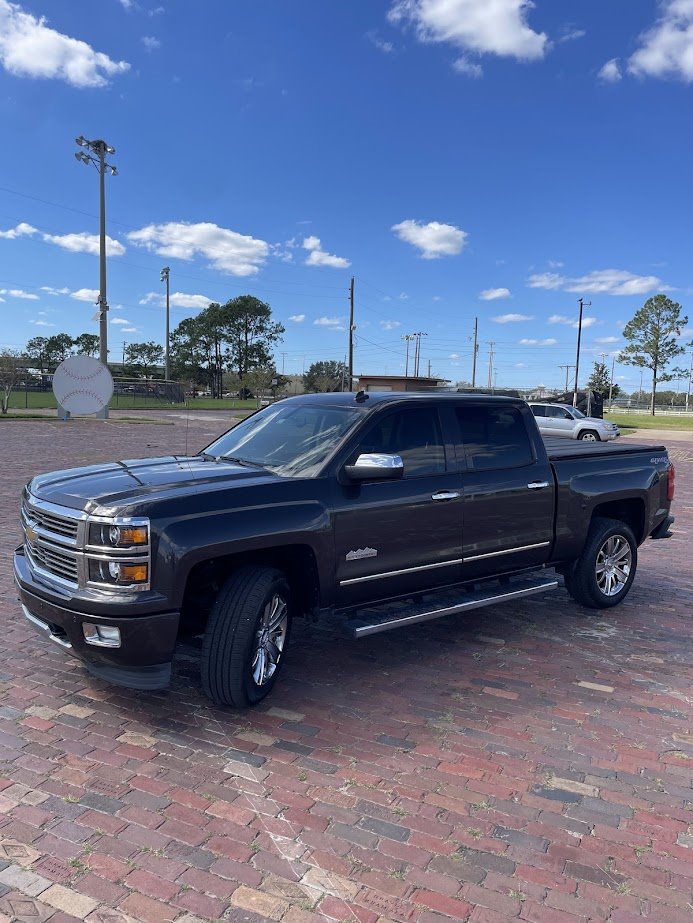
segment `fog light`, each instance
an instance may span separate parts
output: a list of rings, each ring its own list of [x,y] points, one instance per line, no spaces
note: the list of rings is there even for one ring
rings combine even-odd
[[[121,646],[120,628],[104,625],[88,623],[83,623],[83,632],[86,643],[91,645],[104,647],[117,648]]]

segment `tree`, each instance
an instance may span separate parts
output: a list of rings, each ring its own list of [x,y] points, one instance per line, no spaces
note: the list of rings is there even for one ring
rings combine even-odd
[[[72,341],[78,355],[82,355],[94,357],[98,356],[100,351],[100,339],[97,334],[83,333]]]
[[[153,377],[152,373],[156,365],[161,365],[164,359],[164,348],[153,341],[148,341],[141,343],[134,343],[126,346],[125,351],[126,366],[128,374],[134,374],[145,378]]]
[[[303,377],[304,388],[306,392],[332,392],[341,391],[348,376],[348,371],[344,362],[332,360],[313,362]]]
[[[31,362],[42,372],[47,371],[47,350],[48,338],[39,336],[29,340],[25,349],[25,354],[28,360]]]
[[[7,414],[9,402],[14,387],[18,384],[22,371],[20,363],[21,359],[18,353],[9,349],[4,349],[0,351],[0,408],[2,415]]]
[[[251,369],[272,366],[272,355],[271,348],[280,340],[285,329],[282,325],[271,320],[271,309],[269,305],[250,295],[242,295],[226,302],[220,309],[220,319],[224,338],[227,344],[224,357],[229,367],[237,372],[240,384]]]
[[[222,373],[228,369],[236,374],[240,391],[244,386],[244,380],[251,369],[273,367],[271,349],[285,331],[282,325],[271,320],[271,307],[250,295],[242,295],[223,304],[212,303],[195,317],[186,319],[177,326],[172,335],[173,366],[176,377],[186,378],[209,387],[213,397],[222,397]]]
[[[613,397],[617,397],[621,392],[620,386],[612,381],[610,373],[606,364],[602,362],[594,361],[594,367],[591,375],[587,383],[587,388],[600,394],[605,398],[609,396]]]
[[[651,415],[655,415],[656,388],[658,383],[671,380],[674,375],[665,371],[668,363],[677,356],[685,352],[685,347],[679,344],[677,338],[688,322],[688,317],[683,315],[681,305],[671,300],[662,293],[648,299],[624,328],[623,337],[630,342],[621,352],[621,363],[650,369],[652,373],[652,384],[650,408]]]

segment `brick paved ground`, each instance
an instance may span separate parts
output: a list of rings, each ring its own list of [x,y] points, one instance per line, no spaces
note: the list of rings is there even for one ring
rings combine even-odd
[[[675,923],[692,919],[693,825],[690,623],[693,591],[689,533],[693,524],[693,444],[670,440],[678,466],[677,534],[671,541],[645,545],[635,588],[622,608],[596,616],[570,602],[564,591],[359,641],[341,641],[337,626],[297,626],[285,672],[271,700],[252,713],[215,709],[199,694],[195,648],[181,650],[171,692],[150,694],[121,691],[89,678],[80,666],[28,629],[20,614],[11,580],[11,551],[18,538],[17,499],[22,483],[34,472],[99,460],[184,450],[185,419],[173,415],[174,425],[39,421],[0,424],[0,611],[3,621],[0,673],[0,920],[64,923],[76,919],[114,923],[131,919],[154,923],[222,918],[231,921],[438,921],[449,919],[488,923],[517,919],[542,923],[590,921]],[[198,449],[224,426],[224,414],[190,420],[188,446]]]

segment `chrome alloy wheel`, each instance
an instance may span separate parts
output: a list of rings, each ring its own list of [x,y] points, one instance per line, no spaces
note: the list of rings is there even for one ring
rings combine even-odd
[[[632,563],[632,554],[629,542],[621,535],[611,535],[602,545],[597,556],[595,570],[597,585],[601,593],[606,596],[613,597],[622,591],[628,581]]]
[[[280,662],[287,637],[288,631],[289,616],[287,600],[276,593],[267,604],[262,615],[256,635],[256,643],[253,656],[252,671],[254,681],[257,686],[263,686],[270,680],[276,671]]]
[[[594,433],[590,432],[586,432],[580,437],[582,441],[593,442],[597,442],[597,438]]]

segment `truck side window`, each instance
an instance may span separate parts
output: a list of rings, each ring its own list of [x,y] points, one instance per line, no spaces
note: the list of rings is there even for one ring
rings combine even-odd
[[[474,470],[485,470],[520,467],[533,463],[534,457],[528,434],[520,412],[516,407],[489,407],[471,405],[457,407],[456,412],[468,465]]]
[[[407,409],[391,413],[378,422],[364,438],[357,453],[382,453],[400,455],[404,464],[404,477],[413,477],[433,474],[445,471],[445,454],[437,411],[433,407],[432,408]]]
[[[542,417],[546,416],[546,408],[542,405],[532,405],[531,408],[532,412],[535,417]]]

